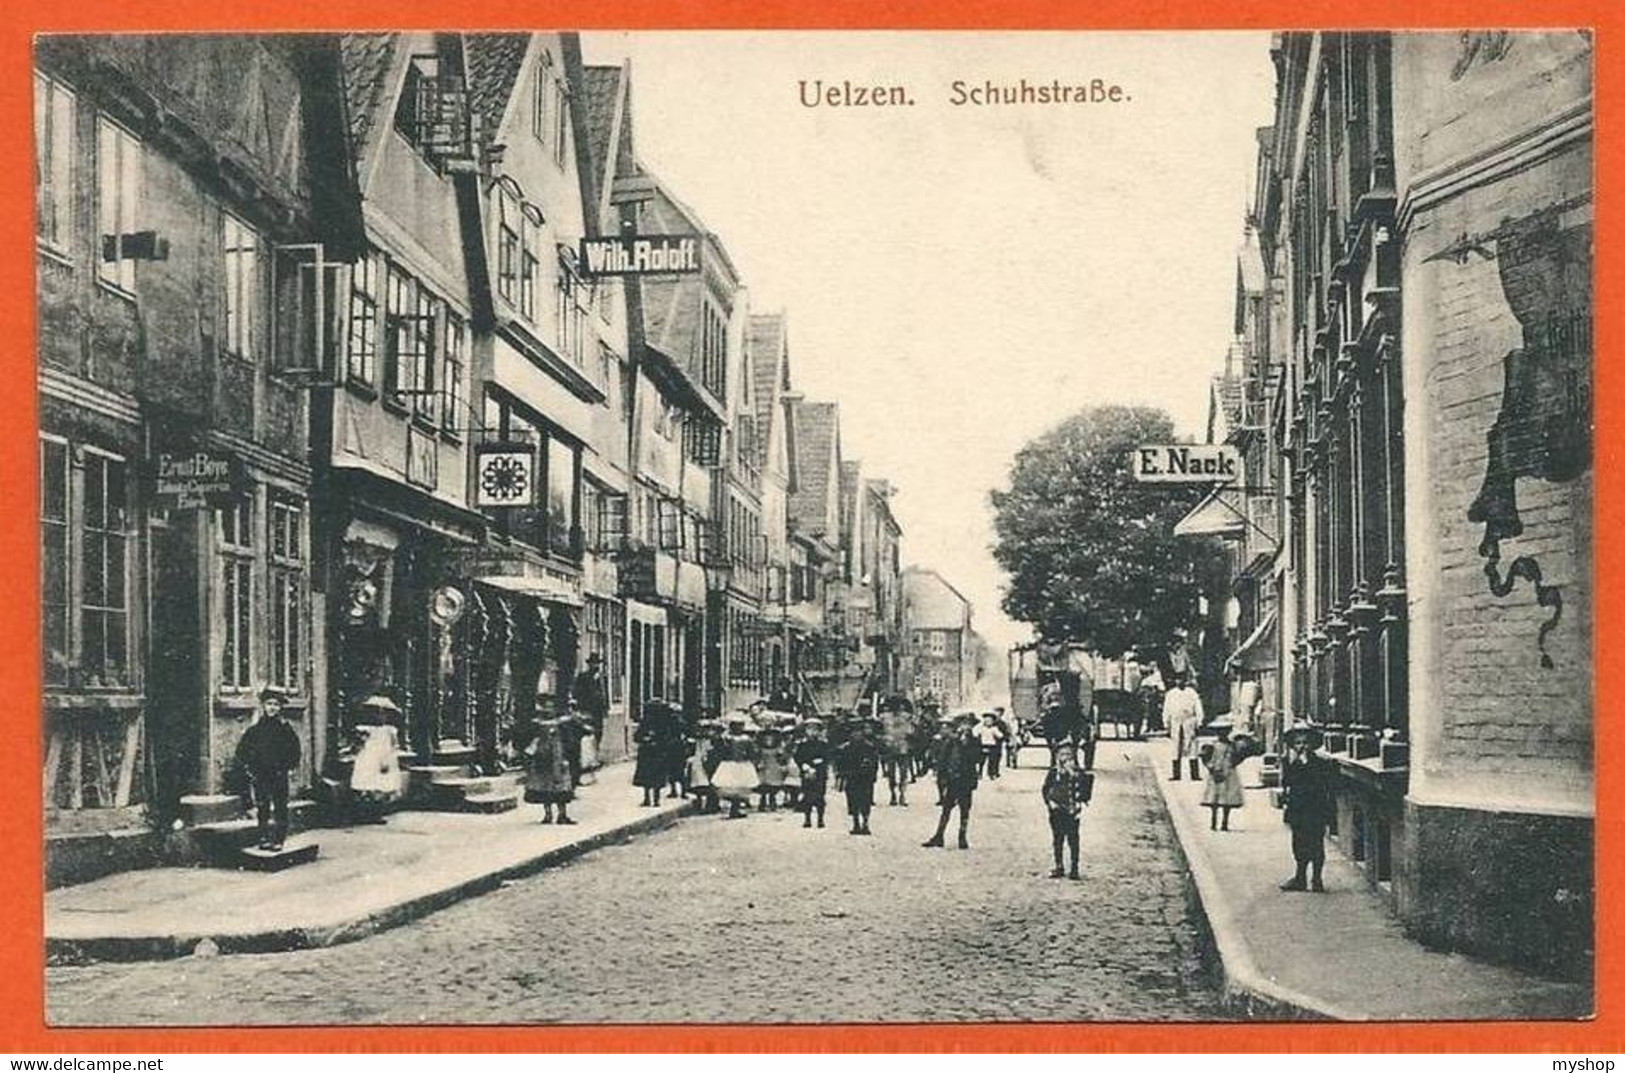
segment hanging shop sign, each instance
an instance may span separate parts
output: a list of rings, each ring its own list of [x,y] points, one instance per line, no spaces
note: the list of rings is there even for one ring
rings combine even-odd
[[[1231,444],[1171,444],[1167,445],[1141,445],[1130,452],[1130,467],[1134,480],[1143,483],[1226,483],[1239,480],[1242,472],[1242,462],[1239,450]]]
[[[677,273],[698,273],[701,267],[700,235],[692,233],[610,236],[581,239],[579,265],[587,277],[659,275]]]
[[[150,503],[156,508],[178,510],[228,507],[241,496],[247,484],[241,460],[230,452],[219,448],[177,444],[172,446],[156,446],[152,454]]]
[[[476,445],[475,453],[476,505],[482,507],[516,507],[532,505],[535,501],[535,449],[530,445],[502,443]]]

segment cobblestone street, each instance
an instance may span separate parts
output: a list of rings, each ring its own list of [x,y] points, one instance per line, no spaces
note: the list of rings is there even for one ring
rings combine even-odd
[[[848,836],[842,800],[834,795],[827,830],[803,830],[795,813],[755,814],[742,823],[696,816],[667,831],[613,847],[361,942],[319,950],[51,969],[46,998],[52,1024],[157,1024],[732,1021],[769,1022],[1017,1020],[1191,1020],[1217,1016],[1217,997],[1207,981],[1188,904],[1188,883],[1147,771],[1128,758],[1140,746],[1105,741],[1100,748],[1096,802],[1085,814],[1083,881],[1050,881],[1048,831],[1038,792],[1042,769],[1021,767],[977,793],[969,851],[920,849],[936,816],[929,782],[914,784],[910,808],[889,808],[882,783],[870,839]],[[1035,747],[1023,759],[1040,764],[1044,750]]]

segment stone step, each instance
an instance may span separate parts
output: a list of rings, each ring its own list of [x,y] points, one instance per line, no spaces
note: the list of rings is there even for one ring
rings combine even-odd
[[[192,854],[182,850],[182,856],[193,855],[214,863],[229,863],[231,857],[239,851],[254,844],[258,837],[258,822],[252,815],[200,824],[179,832],[191,840]],[[290,831],[305,830],[316,813],[316,802],[300,799],[289,803]]]
[[[179,801],[180,818],[186,826],[193,827],[204,824],[226,821],[239,818],[245,810],[245,802],[236,794],[193,794],[182,796]]]
[[[458,764],[469,765],[473,764],[476,758],[476,748],[454,740],[442,740],[437,743],[433,753],[433,761],[436,765],[447,764]]]
[[[412,763],[404,766],[408,776],[415,781],[430,782],[437,782],[447,778],[463,778],[472,775],[472,765],[458,764],[426,764]]]
[[[438,792],[451,792],[464,797],[479,794],[518,792],[522,778],[518,773],[492,776],[475,775],[450,777],[436,777],[431,780],[432,787]]]
[[[494,792],[486,793],[470,794],[462,797],[456,807],[457,811],[493,814],[511,811],[519,806],[519,794],[515,792]]]
[[[237,854],[238,867],[248,870],[274,872],[316,861],[319,851],[319,845],[313,841],[291,840],[278,850],[268,850],[252,846],[241,849]]]

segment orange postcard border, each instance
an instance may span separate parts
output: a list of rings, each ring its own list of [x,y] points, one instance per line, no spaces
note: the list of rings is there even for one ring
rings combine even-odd
[[[0,695],[13,697],[11,755],[39,767],[38,553],[34,336],[35,247],[30,216],[30,83],[22,78],[35,33],[119,31],[563,27],[585,29],[1226,29],[1590,27],[1596,31],[1595,130],[1606,135],[1622,103],[1621,79],[1611,49],[1625,27],[1625,7],[1602,0],[1261,0],[1241,7],[1194,0],[1098,0],[1085,4],[1038,0],[845,0],[835,5],[786,0],[552,0],[445,0],[431,5],[335,0],[303,5],[252,0],[170,0],[161,6],[121,0],[74,0],[70,3],[6,5],[0,17],[0,55],[13,75],[0,84],[0,115],[15,134],[11,164],[0,170],[0,203],[14,207],[4,218],[0,276],[11,296],[4,319],[14,352],[0,364],[0,396],[18,399],[22,418],[0,425],[0,491],[12,509],[0,516],[0,579],[12,613],[0,622]],[[831,1026],[389,1027],[161,1029],[50,1029],[43,1022],[42,802],[35,783],[26,778],[0,782],[0,874],[11,875],[10,896],[0,900],[0,1022],[0,1051],[66,1053],[589,1051],[1110,1051],[1114,1052],[1299,1051],[1553,1052],[1591,1054],[1625,1050],[1622,881],[1619,828],[1597,824],[1597,1018],[1587,1022],[1432,1023],[1373,1026],[1324,1024]],[[1625,549],[1615,527],[1625,519],[1611,440],[1596,437],[1596,592],[1617,591]],[[1612,243],[1621,240],[1621,223],[1611,201],[1620,184],[1621,147],[1604,137],[1597,146],[1596,294],[1625,294],[1625,280]],[[1624,370],[1599,359],[1595,363],[1596,421],[1604,429],[1622,422]],[[1596,752],[1597,800],[1610,802],[1619,792],[1624,762],[1616,750]],[[1609,651],[1625,620],[1618,608],[1598,601],[1594,652]],[[1606,355],[1619,334],[1619,307],[1600,301],[1595,311],[1599,351]],[[1597,659],[1593,685],[1599,699],[1619,692],[1625,680],[1619,665]]]

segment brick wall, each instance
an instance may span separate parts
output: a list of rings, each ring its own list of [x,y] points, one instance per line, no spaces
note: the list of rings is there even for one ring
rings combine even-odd
[[[1395,145],[1404,216],[1404,348],[1407,436],[1407,568],[1411,605],[1413,764],[1411,794],[1423,801],[1578,814],[1591,809],[1592,746],[1590,343],[1592,157],[1587,129],[1591,76],[1590,42],[1570,31],[1545,34],[1404,34],[1395,38]]]
[[[1436,720],[1438,735],[1427,762],[1448,774],[1513,775],[1572,783],[1591,768],[1591,475],[1589,468],[1573,479],[1549,479],[1537,472],[1512,479],[1520,532],[1495,540],[1491,556],[1484,545],[1491,523],[1472,516],[1491,468],[1490,433],[1499,420],[1510,435],[1513,460],[1539,471],[1543,422],[1568,420],[1541,396],[1520,419],[1507,392],[1509,353],[1530,361],[1531,340],[1509,303],[1545,310],[1589,309],[1589,295],[1569,293],[1589,276],[1589,222],[1580,214],[1547,214],[1551,228],[1567,229],[1541,238],[1554,258],[1584,256],[1568,273],[1553,268],[1534,281],[1504,280],[1507,239],[1499,240],[1503,258],[1490,261],[1471,251],[1462,265],[1448,259],[1427,263],[1431,302],[1407,302],[1407,346],[1426,346],[1426,380],[1406,387],[1423,393],[1434,420],[1411,434],[1427,436],[1436,562],[1438,711],[1418,711],[1416,718]],[[1415,219],[1408,235],[1408,257],[1425,257],[1467,235],[1495,231],[1507,221],[1539,217],[1551,205],[1589,188],[1590,152],[1581,148],[1445,202]],[[1521,577],[1502,595],[1511,563],[1537,563],[1541,585]],[[1548,396],[1555,387],[1536,382],[1534,394]],[[1485,576],[1494,554],[1498,585]],[[1589,351],[1578,356],[1589,384]]]

